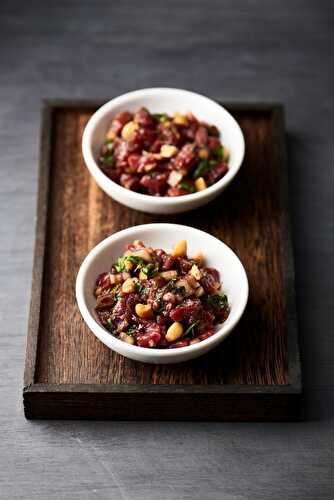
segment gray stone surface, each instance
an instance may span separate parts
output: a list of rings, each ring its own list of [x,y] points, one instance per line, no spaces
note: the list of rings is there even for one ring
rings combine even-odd
[[[333,44],[333,2],[288,1],[193,1],[87,2],[2,1],[0,5],[0,234],[1,323],[0,344],[0,499],[121,499],[264,500],[270,499],[326,500],[334,497],[333,465],[334,361],[333,252],[334,248],[333,149]],[[132,89],[158,85],[188,88],[220,99],[279,101],[286,105],[289,146],[289,174],[302,354],[304,370],[306,420],[301,423],[285,424],[141,423],[25,421],[22,410],[21,393],[34,235],[40,113],[40,100],[45,97],[108,98]]]

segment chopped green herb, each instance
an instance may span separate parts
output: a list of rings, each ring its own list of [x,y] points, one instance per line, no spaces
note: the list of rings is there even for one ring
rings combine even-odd
[[[108,318],[106,322],[107,324],[106,326],[108,330],[112,332],[114,330],[114,326],[111,318]]]
[[[201,177],[206,171],[210,168],[209,163],[207,159],[202,159],[198,164],[193,174],[193,178]]]
[[[111,139],[106,139],[104,143],[108,151],[112,151],[113,149],[113,140]]]
[[[120,257],[113,263],[113,267],[115,267],[116,271],[119,272],[124,272],[125,270],[125,257]]]
[[[152,115],[154,118],[156,120],[161,123],[162,123],[168,120],[168,115],[167,115],[163,113],[156,113]]]
[[[103,163],[109,166],[112,165],[113,161],[113,154],[108,154],[110,155],[105,155],[101,158]]]
[[[136,327],[135,325],[131,325],[126,332],[127,335],[132,336],[133,336],[136,331]]]
[[[134,269],[134,273],[135,272],[140,269],[145,265],[145,261],[140,257],[136,256],[126,256],[125,258],[130,262],[136,266],[136,268]]]
[[[190,325],[186,330],[183,336],[184,337],[188,336],[189,334],[192,338],[194,337],[198,326],[200,322],[201,321],[196,321]]]
[[[207,300],[209,305],[214,308],[219,309],[223,309],[228,303],[228,299],[227,295],[223,293],[218,293],[220,294],[214,294],[209,296]]]
[[[150,263],[141,268],[142,272],[149,278],[153,277],[157,272],[158,271],[156,267],[153,263]]]
[[[130,262],[135,265],[137,267],[133,270],[136,271],[142,268],[142,267],[145,263],[145,262],[142,258],[135,256],[125,256],[123,257],[119,257],[115,263],[113,265],[115,268],[117,272],[122,272],[126,271],[126,262]]]
[[[178,187],[187,191],[191,193],[193,193],[195,190],[194,186],[191,184],[187,182],[181,182],[178,186]]]
[[[220,161],[222,161],[224,158],[224,149],[223,145],[221,145],[213,151],[213,154],[216,159]]]
[[[137,281],[135,284],[135,286],[137,290],[138,293],[142,293],[142,292],[145,288],[141,282]]]

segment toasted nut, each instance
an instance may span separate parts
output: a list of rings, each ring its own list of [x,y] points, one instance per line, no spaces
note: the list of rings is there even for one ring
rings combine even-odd
[[[196,289],[195,294],[197,298],[198,296],[198,298],[202,296],[204,293],[204,288],[201,286],[200,286]]]
[[[188,121],[187,117],[181,114],[182,113],[175,112],[173,118],[175,123],[179,125],[187,126],[188,125]]]
[[[162,144],[160,151],[160,155],[164,158],[170,158],[172,157],[178,152],[178,148],[176,146],[172,145],[168,145],[164,144],[163,146]]]
[[[149,163],[151,164],[146,164],[144,167],[144,171],[147,172],[149,172],[153,170],[157,167],[157,164],[155,163]]]
[[[199,283],[191,274],[187,274],[185,277],[186,282],[187,281],[191,288],[195,289],[201,285]]]
[[[202,252],[197,252],[192,258],[197,264],[198,266],[202,266],[204,262],[204,256]]]
[[[119,336],[120,339],[125,342],[129,344],[133,345],[135,342],[134,338],[130,335],[126,334],[125,332],[121,332]]]
[[[180,240],[179,242],[175,244],[172,250],[171,255],[174,257],[182,257],[187,255],[187,241],[185,240]]]
[[[147,275],[141,270],[139,274],[139,279],[142,280],[147,280]]]
[[[167,280],[171,280],[177,277],[177,271],[175,270],[171,270],[167,271],[164,271],[160,273],[160,276],[165,279]]]
[[[185,295],[188,296],[194,293],[194,289],[186,278],[182,278],[176,282],[176,287],[184,287],[185,289]],[[197,286],[197,281],[192,278],[196,284]]]
[[[195,264],[191,267],[190,273],[197,281],[201,279],[202,278],[202,274],[197,265]]]
[[[107,132],[106,135],[106,139],[110,140],[114,140],[116,138],[116,134],[112,129],[112,127],[110,127]]]
[[[136,304],[135,309],[135,310],[136,313],[139,317],[148,319],[153,317],[153,312],[150,304]]]
[[[133,269],[134,265],[131,261],[127,260],[126,260],[124,264],[126,271],[131,271]]]
[[[129,278],[125,280],[122,286],[122,291],[125,293],[133,293],[135,290],[135,283],[132,278]]]
[[[117,332],[121,333],[122,332],[129,326],[129,322],[125,319],[123,320],[118,324],[117,329],[116,327]]]
[[[226,163],[229,160],[230,154],[229,150],[224,146],[223,153],[223,159]]]
[[[205,159],[207,159],[209,155],[209,151],[205,148],[201,148],[203,149],[200,149],[198,154],[200,158]]]
[[[130,250],[126,251],[124,255],[127,256],[132,256],[139,257],[145,261],[147,262],[151,262],[152,259],[148,249],[144,248],[137,248],[134,250]]]
[[[178,339],[182,336],[183,332],[183,325],[179,322],[174,322],[168,329],[165,337],[168,342],[172,342]]]
[[[201,191],[206,189],[207,187],[207,185],[204,178],[202,177],[198,177],[194,182],[196,190],[197,191]]]
[[[131,121],[127,123],[126,123],[123,128],[121,134],[122,138],[128,141],[132,140],[134,137],[136,131],[139,127],[139,126],[136,122],[132,121]]]

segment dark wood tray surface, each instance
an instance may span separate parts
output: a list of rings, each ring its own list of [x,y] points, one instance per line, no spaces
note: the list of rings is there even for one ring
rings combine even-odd
[[[237,104],[226,105],[240,124],[246,139],[246,156],[238,177],[223,194],[207,206],[185,214],[164,216],[144,214],[124,207],[110,199],[97,185],[84,166],[81,150],[82,131],[98,104],[85,102],[47,102],[43,113],[37,232],[31,308],[27,348],[24,395],[25,415],[30,418],[202,419],[243,420],[282,420],[298,418],[301,387],[295,304],[293,263],[287,213],[287,192],[283,110],[279,105]],[[128,360],[108,349],[86,328],[76,305],[74,290],[76,274],[83,259],[90,249],[107,236],[129,226],[152,222],[174,222],[200,228],[225,241],[240,257],[247,271],[250,287],[250,297],[246,312],[239,325],[226,341],[206,356],[178,365],[150,365]]]

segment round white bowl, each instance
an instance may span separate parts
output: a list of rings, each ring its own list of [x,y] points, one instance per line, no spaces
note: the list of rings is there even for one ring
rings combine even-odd
[[[172,224],[147,224],[132,227],[121,231],[108,237],[91,250],[83,262],[78,273],[76,283],[76,297],[80,312],[89,329],[107,346],[120,354],[133,360],[150,363],[176,363],[192,359],[204,354],[222,342],[234,328],[242,316],[248,300],[248,282],[246,273],[239,259],[227,245],[214,237],[202,231],[187,226]],[[192,255],[199,251],[203,251],[206,258],[206,264],[219,270],[223,285],[222,289],[228,296],[230,307],[230,315],[222,325],[217,325],[217,332],[212,336],[196,344],[173,349],[167,349],[145,348],[128,344],[111,335],[99,322],[95,310],[96,300],[93,294],[96,277],[101,273],[110,269],[111,265],[124,251],[125,245],[136,239],[142,240],[145,244],[154,248],[162,248],[168,251],[172,248],[173,244],[182,239],[186,239],[188,243],[188,256]]]
[[[200,207],[213,199],[221,193],[237,174],[243,160],[245,147],[243,135],[239,126],[235,120],[227,110],[212,100],[199,94],[183,90],[170,88],[150,88],[130,92],[111,100],[105,104],[94,113],[88,122],[83,133],[82,146],[84,160],[91,174],[101,189],[118,202],[131,208],[151,213],[169,214],[183,212]],[[177,111],[183,113],[190,111],[200,120],[216,125],[219,130],[222,142],[230,152],[229,169],[225,176],[213,185],[202,191],[197,193],[176,197],[156,197],[128,190],[107,177],[98,166],[97,161],[101,147],[105,139],[106,132],[114,115],[123,110],[134,111],[141,107],[146,107],[152,113],[166,113],[171,114]]]

